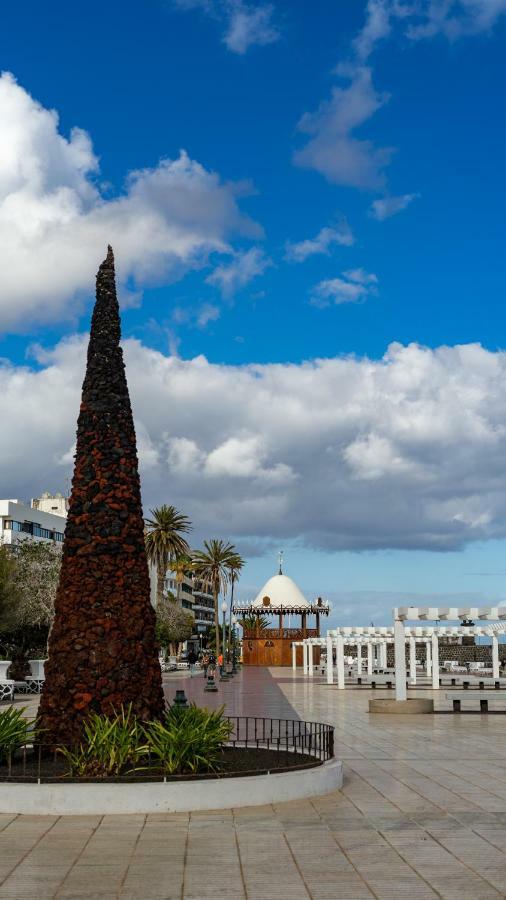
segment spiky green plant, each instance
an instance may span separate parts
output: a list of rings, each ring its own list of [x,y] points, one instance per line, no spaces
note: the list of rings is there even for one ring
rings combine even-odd
[[[186,708],[173,706],[167,712],[163,722],[150,722],[144,729],[145,742],[151,759],[157,761],[159,769],[166,775],[181,774],[215,770],[223,746],[229,738],[232,730],[232,724],[223,716],[224,706],[214,712],[192,704]]]
[[[33,719],[24,718],[25,708],[19,708],[9,707],[4,710],[0,711],[0,763],[4,763],[10,755],[27,743],[33,741],[34,735],[33,729],[34,723]]]
[[[143,742],[143,733],[141,723],[133,714],[131,704],[127,708],[123,708],[112,716],[108,716],[91,713],[83,723],[83,738],[79,745],[73,748],[61,747],[60,752],[69,764],[69,775],[76,777],[109,777],[133,773],[139,760],[147,752]]]

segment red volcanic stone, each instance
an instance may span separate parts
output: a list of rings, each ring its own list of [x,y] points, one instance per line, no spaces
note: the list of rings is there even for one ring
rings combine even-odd
[[[59,584],[38,721],[47,743],[73,743],[81,737],[83,719],[91,711],[109,713],[131,703],[134,712],[144,719],[161,717],[164,705],[155,635],[155,616],[150,601],[149,576],[144,546],[144,533],[135,434],[121,347],[119,309],[116,297],[113,254],[110,250],[97,275],[97,297],[92,320],[87,365],[78,422],[76,457]]]

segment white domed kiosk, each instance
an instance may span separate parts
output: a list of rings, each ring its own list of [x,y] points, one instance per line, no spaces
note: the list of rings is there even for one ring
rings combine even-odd
[[[300,641],[307,637],[318,637],[320,633],[320,615],[328,615],[329,607],[320,597],[312,603],[307,600],[293,579],[283,574],[280,563],[279,573],[268,580],[251,603],[242,605],[236,604],[233,610],[243,623],[243,661],[244,665],[265,666],[290,666],[292,662],[291,649],[293,641]],[[277,627],[271,626],[267,619],[274,615],[278,617]],[[308,616],[314,616],[314,627],[308,627]],[[297,647],[297,652],[302,665],[302,647]],[[314,651],[318,654],[319,648],[315,647]]]

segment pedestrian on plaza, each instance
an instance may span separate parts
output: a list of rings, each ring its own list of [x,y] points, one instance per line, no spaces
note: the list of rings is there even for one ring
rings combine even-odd
[[[192,649],[191,649],[188,654],[188,660],[190,673],[190,677],[192,677],[194,670],[195,664],[197,661],[197,656],[194,650]]]
[[[207,678],[207,674],[210,663],[210,657],[209,655],[206,651],[203,655],[201,663],[204,673],[204,677]]]
[[[220,652],[217,659],[220,675],[221,677],[223,674],[223,654]]]

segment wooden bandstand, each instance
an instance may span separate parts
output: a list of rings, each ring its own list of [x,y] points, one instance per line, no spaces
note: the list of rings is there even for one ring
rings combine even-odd
[[[243,624],[243,639],[242,650],[243,664],[251,666],[292,666],[292,643],[311,637],[319,637],[321,616],[329,614],[329,607],[320,597],[313,603],[308,602],[293,580],[281,572],[268,581],[251,604],[234,605],[234,612]],[[297,647],[297,665],[302,665],[302,647]],[[314,663],[319,664],[319,648],[314,646]],[[277,618],[276,623],[267,627],[264,621],[269,618]],[[300,619],[296,627],[291,626],[294,619]],[[311,628],[309,620],[311,616],[314,620]]]

